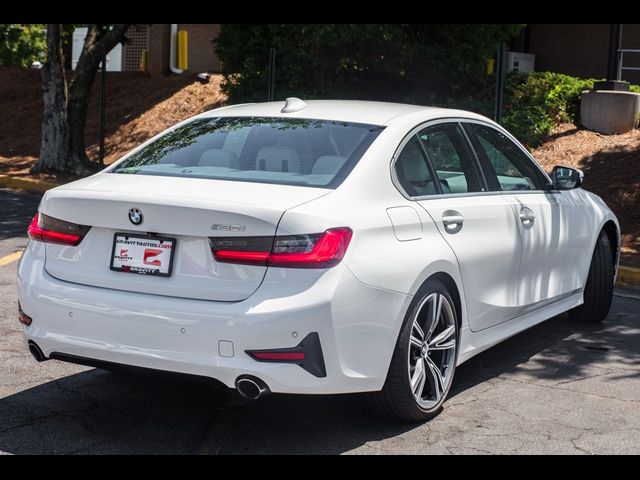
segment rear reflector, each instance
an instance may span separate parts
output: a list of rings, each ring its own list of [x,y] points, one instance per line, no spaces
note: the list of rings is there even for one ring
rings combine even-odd
[[[317,332],[311,332],[294,347],[263,350],[245,350],[245,353],[258,362],[295,364],[318,378],[326,377],[326,369],[321,345],[319,336]]]
[[[301,361],[305,360],[306,356],[304,352],[290,352],[266,351],[262,352],[258,351],[253,351],[251,354],[255,359],[260,360],[285,361]]]
[[[315,234],[268,237],[235,237],[215,238],[211,239],[213,253],[216,261],[221,262],[297,268],[327,268],[338,264],[343,258],[352,237],[352,230],[347,227],[328,229],[323,233]]]
[[[30,239],[47,243],[51,243],[64,245],[77,246],[82,240],[90,228],[90,227],[72,223],[53,218],[38,212],[32,220],[27,230],[28,235]]]

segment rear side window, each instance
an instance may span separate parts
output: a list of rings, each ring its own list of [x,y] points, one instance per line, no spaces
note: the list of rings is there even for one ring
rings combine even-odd
[[[484,191],[483,182],[473,153],[459,125],[452,123],[425,128],[418,135],[434,168],[444,194],[453,193],[451,194]]]
[[[433,176],[428,165],[424,152],[417,137],[413,136],[406,144],[398,157],[394,167],[397,179],[402,187],[410,197],[417,197],[439,193],[437,190],[433,180]]]
[[[335,188],[343,181],[383,128],[379,126],[322,120],[238,117],[222,117],[195,120],[169,132],[130,156],[111,169],[111,173],[205,178]]]
[[[548,181],[536,165],[517,145],[498,130],[484,125],[471,123],[466,125],[475,137],[477,150],[480,150],[479,154],[484,154],[488,169],[487,176],[493,186],[492,190],[510,191],[527,190],[541,190]]]

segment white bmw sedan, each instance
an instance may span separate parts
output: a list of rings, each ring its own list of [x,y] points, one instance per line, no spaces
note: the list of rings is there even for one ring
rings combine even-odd
[[[204,113],[159,134],[96,175],[47,191],[28,230],[30,241],[18,268],[20,317],[29,349],[37,360],[53,359],[108,368],[121,365],[213,377],[252,400],[268,393],[325,394],[367,392],[373,407],[382,414],[404,420],[424,420],[436,415],[448,395],[457,365],[504,339],[563,312],[587,322],[600,322],[609,312],[618,261],[620,232],[616,217],[599,197],[580,188],[583,173],[569,168],[556,168],[549,177],[506,130],[486,118],[469,112],[398,104],[350,101],[304,101],[292,98],[284,102],[231,106]]]

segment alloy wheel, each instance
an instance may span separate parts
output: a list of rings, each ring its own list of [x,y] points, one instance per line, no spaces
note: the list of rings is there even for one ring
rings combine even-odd
[[[425,297],[417,310],[412,322],[408,359],[410,387],[416,401],[423,410],[431,410],[438,406],[448,390],[452,381],[457,349],[457,338],[456,321],[453,307],[449,299],[440,293],[434,292]]]

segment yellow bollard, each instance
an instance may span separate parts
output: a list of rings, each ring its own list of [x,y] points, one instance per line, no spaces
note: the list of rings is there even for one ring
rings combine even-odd
[[[188,70],[188,32],[184,30],[179,31],[177,36],[178,42],[178,50],[177,67],[182,70]]]
[[[146,49],[143,49],[141,53],[140,63],[139,66],[139,70],[142,72],[147,72],[148,68],[148,53]]]
[[[491,58],[492,59],[488,59],[486,63],[486,73],[487,75],[491,75],[494,73],[495,69],[495,59]]]

